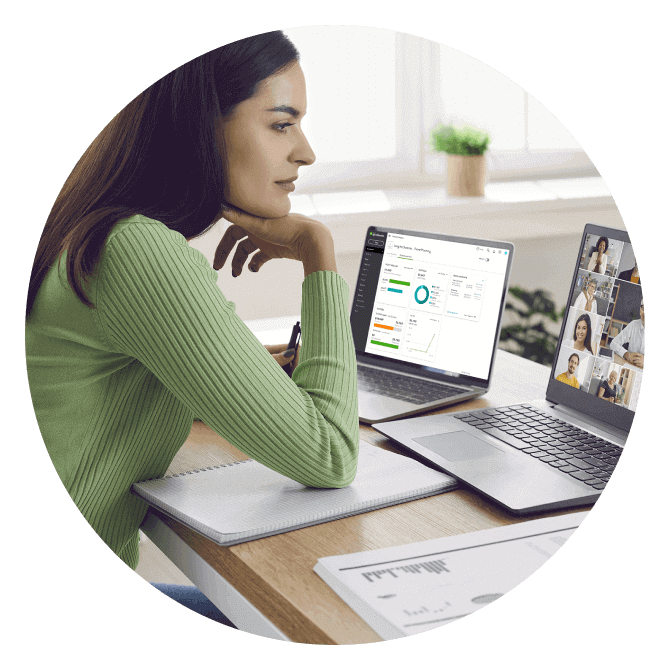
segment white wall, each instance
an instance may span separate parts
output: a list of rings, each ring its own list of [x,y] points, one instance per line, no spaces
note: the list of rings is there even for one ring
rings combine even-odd
[[[541,288],[551,293],[560,309],[566,302],[582,234],[577,232],[588,222],[616,228],[625,228],[616,206],[574,208],[555,212],[509,211],[502,213],[466,216],[444,221],[439,232],[477,237],[489,237],[511,241],[516,245],[516,249],[510,284],[533,290]],[[268,262],[257,275],[246,270],[237,278],[232,277],[229,260],[219,274],[218,284],[226,298],[235,302],[237,313],[244,321],[299,314],[301,301],[302,265],[294,261],[280,260]],[[351,305],[361,252],[337,254],[338,271],[349,284]],[[217,243],[228,224],[224,221],[218,223],[209,233],[190,244],[202,252],[212,263]],[[350,247],[350,235],[363,241],[365,229],[339,225],[332,230],[337,248]],[[435,225],[426,225],[426,229],[435,230]]]

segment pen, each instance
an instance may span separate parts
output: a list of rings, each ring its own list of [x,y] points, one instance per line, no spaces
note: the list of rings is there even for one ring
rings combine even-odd
[[[290,340],[288,345],[288,349],[296,349],[300,338],[301,330],[300,325],[300,321],[297,321],[293,328]],[[292,374],[292,369],[291,371],[292,361],[283,367],[283,369],[290,377]]]

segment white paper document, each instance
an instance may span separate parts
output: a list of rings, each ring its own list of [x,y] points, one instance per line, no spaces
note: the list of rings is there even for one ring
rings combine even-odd
[[[520,583],[536,570],[564,544],[585,517],[586,512],[565,515],[520,523],[498,528],[385,549],[320,559],[314,569],[349,606],[353,609],[385,640],[416,634],[451,622],[473,612],[500,597]]]

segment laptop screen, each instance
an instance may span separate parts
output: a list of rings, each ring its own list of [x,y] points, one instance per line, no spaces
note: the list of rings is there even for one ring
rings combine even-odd
[[[573,407],[624,430],[629,430],[639,397],[644,368],[645,336],[645,316],[641,281],[633,249],[627,234],[623,231],[587,224],[583,235],[568,299],[547,396],[549,400]]]
[[[460,383],[488,382],[499,333],[513,251],[513,244],[433,234],[370,227],[367,232],[351,316],[353,339],[359,357],[382,360],[396,367],[443,379],[447,376]]]

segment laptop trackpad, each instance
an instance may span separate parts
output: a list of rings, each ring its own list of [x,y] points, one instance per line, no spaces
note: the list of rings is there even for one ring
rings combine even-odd
[[[429,449],[448,461],[469,461],[504,455],[503,451],[492,445],[464,431],[457,431],[447,433],[415,438],[414,441]]]

